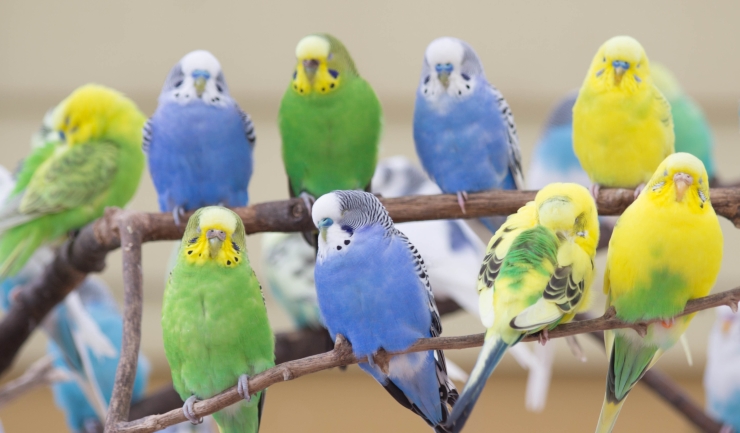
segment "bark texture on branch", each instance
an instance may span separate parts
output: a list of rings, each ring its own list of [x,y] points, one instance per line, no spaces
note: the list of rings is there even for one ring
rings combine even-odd
[[[328,352],[280,364],[249,379],[249,390],[254,393],[274,384],[327,369],[366,361],[366,358],[358,358],[353,355],[350,345],[342,338],[338,338],[335,348]],[[637,325],[627,324],[614,318],[613,310],[609,310],[603,317],[560,325],[549,332],[549,338],[556,338],[579,334],[618,328],[631,328],[639,332],[644,331],[648,324],[661,321],[657,320],[643,322]],[[106,425],[106,433],[143,433],[154,432],[171,425],[186,421],[181,409],[174,409],[164,414],[148,416],[134,421],[119,423],[111,428]],[[484,333],[453,337],[440,337],[420,339],[404,352],[386,353],[382,356],[392,357],[399,354],[439,349],[446,350],[459,349],[483,346]],[[735,309],[740,298],[740,287],[728,291],[690,301],[683,312],[675,317],[722,305],[728,305]],[[211,398],[196,403],[194,407],[196,416],[200,417],[209,415],[239,401],[240,397],[235,386]],[[538,341],[538,335],[532,335],[522,341]]]

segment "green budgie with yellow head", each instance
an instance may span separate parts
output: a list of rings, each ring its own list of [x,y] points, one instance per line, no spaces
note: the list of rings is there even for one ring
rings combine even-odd
[[[133,196],[138,186],[145,162],[142,150],[142,130],[146,118],[132,101],[120,93],[104,86],[89,84],[77,89],[54,109],[51,116],[52,127],[62,140],[48,140],[43,144],[34,148],[33,153],[25,159],[18,174],[16,187],[0,208],[0,277],[14,276],[19,271],[37,248],[43,244],[60,239],[69,232],[80,228],[102,215],[105,208],[111,206],[124,207]]]
[[[382,126],[382,111],[378,98],[370,85],[360,76],[348,51],[338,39],[326,34],[315,34],[304,37],[296,47],[297,62],[291,82],[282,99],[279,111],[279,126],[282,139],[282,153],[289,184],[291,197],[301,196],[309,208],[313,199],[335,190],[368,190],[377,163],[378,147]]]
[[[247,258],[245,230],[241,220],[234,212],[222,207],[212,206],[199,209],[189,220],[178,254],[165,291],[162,315],[162,324],[165,353],[171,369],[174,388],[185,402],[183,412],[194,425],[201,421],[194,415],[193,406],[197,400],[209,398],[237,384],[239,393],[245,400],[213,414],[221,433],[258,432],[266,391],[261,391],[252,396],[248,389],[248,377],[274,366],[274,337],[269,324],[260,285]]]

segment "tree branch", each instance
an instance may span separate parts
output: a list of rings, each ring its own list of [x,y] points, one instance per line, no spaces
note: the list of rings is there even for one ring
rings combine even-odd
[[[52,263],[40,277],[21,290],[18,298],[0,323],[0,374],[6,371],[11,364],[20,348],[48,312],[82,281],[87,273],[102,271],[107,253],[119,247],[120,241],[117,224],[118,209],[108,209],[104,216],[82,229],[78,235],[70,239],[61,247]],[[509,215],[527,202],[533,199],[536,193],[528,191],[492,191],[470,194],[466,206],[467,214],[462,214],[455,195],[417,196],[381,200],[396,223],[420,220],[468,218],[490,215]],[[269,231],[306,231],[314,228],[300,198],[291,200],[263,203],[235,209],[244,222],[247,234]],[[180,239],[185,226],[176,227],[171,214],[137,213],[137,219],[143,242]],[[711,195],[713,205],[718,214],[730,220],[740,229],[740,188],[712,188]],[[597,203],[600,215],[619,215],[632,201],[632,191],[622,189],[603,189],[600,193]]]
[[[58,369],[53,366],[53,359],[47,355],[36,361],[18,378],[5,384],[0,390],[0,407],[4,406],[17,398],[39,386],[50,384],[56,381],[72,379],[69,375]]]
[[[249,379],[249,390],[255,393],[277,383],[290,380],[309,374],[335,367],[366,361],[366,358],[358,358],[353,355],[351,347],[343,338],[339,337],[333,350],[325,353],[279,364],[274,367],[254,376]],[[614,317],[613,310],[609,310],[605,315],[599,318],[559,325],[548,333],[550,338],[556,338],[590,332],[621,328],[631,328],[643,333],[648,324],[662,321],[658,320],[645,321],[635,325],[620,321]],[[171,425],[186,421],[181,409],[175,409],[161,415],[154,415],[133,421],[120,423],[105,431],[109,433],[145,433],[157,431]],[[406,353],[440,349],[447,350],[478,347],[483,344],[484,334],[477,334],[455,337],[440,337],[420,339],[405,351],[384,354],[389,357]],[[678,317],[721,305],[728,305],[737,309],[737,303],[740,298],[740,287],[725,292],[694,300],[689,301],[685,309]],[[211,398],[196,403],[194,407],[196,416],[206,416],[237,402],[241,399],[235,386]],[[522,341],[538,341],[538,334],[527,337]]]

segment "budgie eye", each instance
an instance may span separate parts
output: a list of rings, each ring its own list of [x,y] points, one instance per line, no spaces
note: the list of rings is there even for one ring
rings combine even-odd
[[[329,53],[328,57],[327,55],[327,60],[329,61],[333,59],[333,53]]]
[[[604,62],[606,62],[606,58],[604,56],[602,60]]]

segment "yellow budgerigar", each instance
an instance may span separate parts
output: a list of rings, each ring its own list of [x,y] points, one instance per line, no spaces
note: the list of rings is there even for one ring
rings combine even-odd
[[[628,36],[618,36],[610,39],[601,46],[593,59],[573,109],[573,144],[575,153],[593,184],[592,193],[596,198],[600,186],[626,188],[636,188],[637,195],[663,159],[674,152],[674,132],[670,105],[652,81],[648,59],[644,49],[638,41]]]
[[[663,353],[680,339],[694,315],[672,318],[684,309],[687,301],[705,296],[709,293],[719,273],[723,247],[723,238],[718,219],[710,202],[707,172],[699,159],[687,153],[676,153],[666,158],[660,165],[643,192],[619,219],[610,241],[604,283],[608,309],[613,306],[619,319],[630,322],[659,319],[664,321],[649,325],[644,338],[630,328],[605,332],[609,366],[605,397],[597,429],[598,433],[611,432],[620,410],[629,392],[635,384]]]
[[[484,344],[469,380],[454,407],[447,424],[453,433],[461,431],[486,382],[507,349],[522,340],[525,336],[542,331],[546,340],[546,332],[558,324],[570,321],[575,314],[588,306],[589,289],[594,277],[594,257],[599,235],[599,226],[596,206],[587,189],[579,185],[570,183],[553,183],[540,190],[534,201],[528,203],[508,218],[491,239],[479,274],[478,287],[482,322],[488,328]]]

